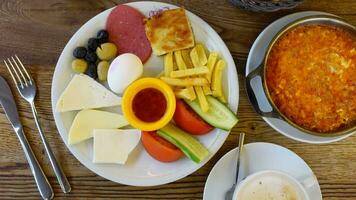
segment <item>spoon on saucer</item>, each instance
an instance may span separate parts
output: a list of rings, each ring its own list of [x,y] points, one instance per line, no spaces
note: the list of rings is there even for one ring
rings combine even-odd
[[[237,156],[236,173],[236,177],[235,182],[230,189],[226,192],[225,196],[225,200],[232,200],[233,195],[237,184],[238,184],[238,179],[240,164],[240,157],[244,142],[244,139],[245,133],[241,132],[239,136],[239,140]]]

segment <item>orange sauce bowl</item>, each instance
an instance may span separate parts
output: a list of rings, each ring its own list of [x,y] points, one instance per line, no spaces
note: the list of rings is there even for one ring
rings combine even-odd
[[[163,127],[170,122],[174,114],[176,106],[176,101],[174,93],[171,87],[164,82],[159,79],[155,78],[142,78],[132,83],[125,91],[123,96],[122,105],[122,110],[125,117],[132,126],[143,131],[150,131],[157,130]],[[163,114],[158,119],[154,121],[148,120],[144,120],[138,116],[148,116],[148,110],[139,110],[135,109],[137,103],[136,96],[142,96],[140,92],[145,91],[145,89],[154,89],[151,91],[159,91],[164,97],[165,101],[165,105],[160,105],[163,102],[156,102],[158,105],[153,106],[157,108],[165,106],[165,110]],[[139,101],[140,104],[148,103],[153,104],[152,99],[147,99],[147,101]],[[151,105],[139,105],[140,108],[146,107]],[[151,98],[157,98],[157,95]]]

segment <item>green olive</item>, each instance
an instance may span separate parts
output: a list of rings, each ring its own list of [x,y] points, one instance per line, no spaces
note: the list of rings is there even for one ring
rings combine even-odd
[[[98,77],[100,81],[105,81],[107,80],[107,76],[109,68],[109,62],[107,61],[102,61],[98,63],[97,70]]]
[[[116,57],[117,52],[117,48],[115,44],[111,43],[103,43],[96,49],[96,53],[100,60],[107,60],[107,61],[112,59]]]
[[[88,67],[88,66],[87,62],[83,59],[74,59],[71,64],[73,71],[77,72],[78,73],[82,73],[86,72],[86,71]]]

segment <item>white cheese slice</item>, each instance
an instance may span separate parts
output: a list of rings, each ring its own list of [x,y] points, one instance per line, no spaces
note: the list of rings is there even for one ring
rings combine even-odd
[[[93,129],[110,129],[119,128],[125,126],[129,124],[123,116],[119,114],[102,111],[94,110],[81,110],[76,116],[72,124],[69,132],[68,143],[72,145],[81,142],[90,138],[93,136]]]
[[[76,74],[73,78],[69,84],[61,95],[57,103],[56,108],[56,112],[64,112],[69,111],[86,109],[107,107],[116,106],[121,104],[121,98],[117,96],[102,85],[93,79],[86,75],[82,74]]]
[[[94,129],[94,150],[93,163],[108,163],[125,164],[127,160],[130,153],[132,152],[139,142],[141,137],[141,133],[140,130],[134,129],[127,130],[113,129]]]

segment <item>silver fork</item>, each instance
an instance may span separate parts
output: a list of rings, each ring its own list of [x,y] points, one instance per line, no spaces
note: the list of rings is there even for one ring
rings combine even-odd
[[[18,90],[21,96],[30,104],[35,121],[36,124],[39,131],[42,142],[44,144],[45,150],[49,158],[52,167],[54,171],[61,188],[64,193],[68,193],[71,191],[71,187],[60,165],[56,159],[47,141],[46,137],[40,124],[37,112],[34,101],[36,94],[36,85],[34,81],[29,74],[23,64],[20,60],[16,54],[14,57],[8,58],[4,62]]]

